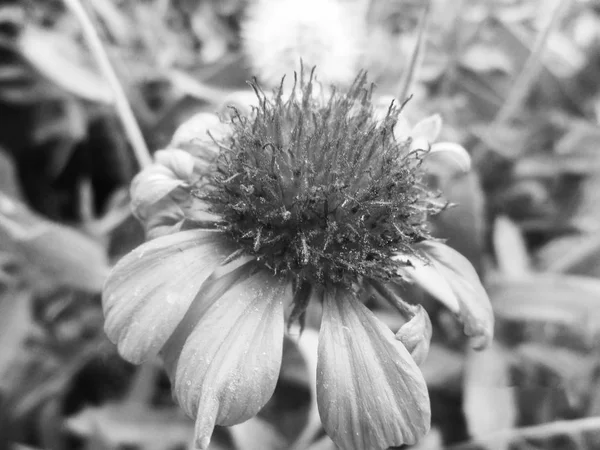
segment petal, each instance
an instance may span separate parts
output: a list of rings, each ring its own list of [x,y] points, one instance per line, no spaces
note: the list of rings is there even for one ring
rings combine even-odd
[[[320,331],[317,376],[318,407],[323,424],[327,432],[337,445],[345,450],[383,449],[404,444],[413,444],[428,431],[430,424],[430,404],[426,385],[421,373],[405,347],[395,339],[393,333],[386,327],[361,303],[349,292],[341,289],[325,295],[323,317]]]
[[[172,170],[159,164],[153,164],[136,175],[133,180],[130,187],[131,199],[131,206],[134,212],[143,210],[159,201],[171,192],[177,188],[184,185],[185,181],[176,177]]]
[[[417,257],[405,255],[397,255],[391,258],[409,265],[399,268],[399,274],[413,282],[417,283],[433,296],[442,302],[449,309],[454,313],[458,313],[460,309],[459,301],[450,285],[445,278],[437,269],[434,265]]]
[[[156,163],[165,166],[173,172],[177,178],[187,181],[191,179],[194,167],[194,158],[187,152],[177,149],[166,149],[155,152],[154,156]]]
[[[231,114],[231,108],[235,108],[242,116],[250,116],[253,111],[253,107],[258,107],[260,103],[258,98],[255,92],[250,90],[244,91],[237,91],[227,96],[223,102],[222,113],[227,114]]]
[[[180,405],[189,416],[196,416],[196,446],[206,449],[215,425],[229,426],[246,421],[258,413],[273,394],[281,366],[284,327],[283,299],[286,294],[287,281],[272,276],[269,272],[261,271],[236,283],[222,295],[212,299],[210,294],[197,296],[195,303],[199,302],[198,308],[203,311],[202,316],[184,344],[177,363],[174,379],[174,391]]]
[[[469,261],[457,251],[442,243],[430,241],[425,241],[416,245],[416,248],[422,250],[426,258],[430,261],[429,265],[418,267],[414,270],[414,279],[426,290],[447,305],[453,312],[457,313],[464,326],[465,333],[472,338],[472,347],[477,348],[485,348],[493,338],[494,326],[494,319],[492,307],[488,296],[475,270]],[[447,301],[453,297],[449,294],[452,293],[457,303]],[[442,285],[435,285],[441,279],[445,280]]]
[[[105,331],[111,341],[117,344],[119,352],[128,361],[139,363],[152,356],[157,354],[180,322],[202,284],[214,270],[233,250],[229,249],[221,233],[216,231],[191,230],[160,237],[142,245],[121,259],[113,269],[104,286],[103,297],[103,306],[106,319]]]
[[[450,142],[442,142],[432,144],[429,155],[437,154],[443,157],[446,157],[464,172],[468,172],[471,167],[471,157],[465,148],[459,144]]]
[[[413,139],[422,138],[426,140],[427,142],[432,143],[436,141],[441,131],[443,123],[441,116],[439,114],[435,114],[430,116],[423,119],[414,125],[410,133]]]
[[[214,114],[205,112],[201,112],[192,116],[178,127],[174,134],[170,144],[173,147],[184,147],[191,144],[207,144],[211,147],[215,145],[210,135],[209,131],[216,139],[220,139],[223,131],[223,124],[218,116]]]
[[[395,336],[406,348],[410,353],[415,362],[420,365],[424,362],[428,354],[432,335],[432,325],[428,314],[424,308],[420,305],[416,305],[415,315],[399,329]]]

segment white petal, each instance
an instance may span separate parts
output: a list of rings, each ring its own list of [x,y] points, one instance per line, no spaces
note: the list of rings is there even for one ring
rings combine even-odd
[[[225,292],[199,294],[195,302],[199,302],[196,312],[193,305],[188,314],[192,322],[197,315],[199,320],[184,344],[177,362],[174,380],[174,391],[180,405],[189,416],[196,416],[196,445],[206,449],[215,424],[229,426],[246,421],[258,413],[273,394],[281,366],[284,326],[283,299],[286,294],[287,282],[263,271],[239,281]]]
[[[171,170],[178,178],[187,181],[189,181],[192,176],[194,167],[194,158],[187,152],[177,149],[165,149],[155,152],[154,156],[156,163],[164,166]]]
[[[346,450],[385,449],[391,446],[414,443],[428,432],[430,424],[430,408],[427,388],[421,373],[407,350],[394,336],[390,329],[386,327],[361,303],[350,292],[340,290],[325,296],[323,318],[320,331],[317,376],[318,407],[325,430],[338,446]]]
[[[429,155],[437,154],[443,157],[446,156],[464,172],[468,172],[471,168],[471,157],[465,148],[459,144],[450,142],[442,142],[432,144]]]
[[[176,177],[172,170],[159,164],[153,164],[135,176],[131,184],[130,190],[131,198],[131,206],[134,212],[140,209],[140,212],[156,203],[162,199],[175,189],[185,184],[186,182]]]
[[[432,143],[436,141],[441,131],[443,123],[441,116],[439,114],[435,114],[430,116],[423,119],[414,125],[410,133],[413,139],[419,138],[423,138],[430,143]]]
[[[178,127],[174,134],[170,144],[173,147],[180,147],[192,144],[207,144],[212,145],[214,144],[209,134],[209,132],[217,139],[221,138],[221,134],[223,125],[220,119],[217,115],[210,113],[202,112],[194,115]]]
[[[108,336],[118,347],[120,354],[129,361],[137,363],[157,354],[180,322],[202,284],[219,264],[234,251],[227,246],[221,233],[216,231],[189,230],[158,238],[142,245],[122,258],[113,269],[104,286],[103,299],[103,306],[106,319],[105,331]]]

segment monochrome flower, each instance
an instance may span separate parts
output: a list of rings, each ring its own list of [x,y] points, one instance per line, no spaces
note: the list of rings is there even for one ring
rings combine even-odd
[[[270,86],[278,85],[283,74],[290,76],[301,71],[300,61],[304,61],[304,67],[319,67],[321,82],[332,83],[348,86],[353,80],[362,48],[362,31],[364,27],[361,16],[354,13],[350,3],[333,0],[259,0],[250,5],[245,20],[242,24],[242,43],[249,62],[260,81]]]
[[[426,218],[440,210],[438,195],[425,186],[423,162],[433,149],[411,147],[417,136],[397,137],[401,110],[392,102],[382,116],[372,104],[372,90],[362,73],[346,91],[333,91],[328,98],[313,95],[312,76],[285,94],[281,86],[271,97],[254,85],[258,105],[245,111],[235,109],[221,121],[210,115],[197,116],[175,133],[172,147],[157,154],[155,164],[141,172],[132,183],[132,204],[151,239],[118,261],[105,285],[103,300],[107,334],[124,358],[137,364],[160,353],[168,370],[176,399],[188,415],[196,418],[196,446],[206,449],[215,425],[237,425],[255,415],[272,396],[280,371],[285,323],[301,322],[310,302],[322,303],[317,370],[317,401],[324,428],[338,446],[345,450],[380,449],[416,442],[430,427],[430,407],[426,384],[417,365],[427,357],[432,325],[423,307],[406,302],[394,288],[410,281],[421,285],[456,313],[477,348],[485,346],[493,335],[493,318],[489,300],[474,269],[464,257],[429,235]],[[395,335],[363,303],[370,296],[377,296],[393,304],[407,321]]]

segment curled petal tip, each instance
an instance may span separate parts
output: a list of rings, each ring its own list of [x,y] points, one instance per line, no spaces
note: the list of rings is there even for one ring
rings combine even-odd
[[[195,447],[200,450],[208,450],[215,425],[215,420],[218,408],[217,404],[213,401],[208,401],[203,410],[199,410],[195,425]]]
[[[200,450],[207,450],[210,444],[210,437],[205,436],[203,437],[199,437],[196,441],[196,448]]]
[[[436,143],[431,146],[430,154],[437,154],[449,157],[458,167],[461,171],[466,172],[470,171],[471,167],[471,157],[465,148],[457,143],[447,142],[439,142],[441,143]]]
[[[429,350],[432,333],[432,325],[429,316],[426,311],[421,305],[417,305],[417,310],[414,316],[397,331],[396,335],[396,339],[400,341],[410,353],[414,361],[419,365],[424,362],[428,354]]]
[[[454,312],[463,324],[465,334],[471,338],[471,345],[477,349],[485,348],[492,340],[494,332],[494,317],[490,300],[481,282],[477,273],[469,261],[457,251],[442,243],[430,241],[425,241],[416,245],[428,260],[430,264],[423,264],[413,272],[413,279],[432,295],[440,300]],[[443,284],[444,288],[440,289]]]

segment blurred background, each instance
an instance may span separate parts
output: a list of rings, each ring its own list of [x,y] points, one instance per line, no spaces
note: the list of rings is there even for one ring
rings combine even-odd
[[[430,181],[455,205],[431,220],[436,234],[469,258],[484,279],[496,313],[496,339],[489,351],[471,352],[452,314],[420,294],[434,324],[432,348],[422,368],[429,387],[433,412],[432,431],[415,449],[599,449],[600,440],[600,0],[3,0],[0,4],[0,449],[177,450],[191,448],[193,425],[172,401],[169,383],[158,362],[135,367],[123,361],[104,334],[100,294],[104,278],[115,260],[145,240],[141,226],[130,215],[127,186],[139,169],[144,146],[153,151],[165,147],[179,124],[194,113],[220,111],[227,100],[251,94],[246,81],[255,76],[266,89],[276,86],[284,74],[292,74],[302,57],[305,65],[316,65],[319,80],[344,85],[364,68],[382,99],[412,94],[405,112],[411,122],[438,112],[444,119],[443,139],[461,143],[472,155],[474,171],[461,175],[440,166]],[[299,347],[288,345],[275,395],[258,417],[236,427],[216,429],[211,450],[334,450],[321,428],[314,398],[316,331],[308,327]],[[97,62],[98,48],[89,42],[90,24],[115,73],[127,105],[115,101],[115,88]],[[393,330],[402,324],[384,305],[371,305]],[[143,139],[132,124],[122,125],[130,107]]]

